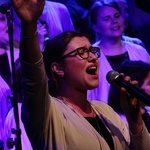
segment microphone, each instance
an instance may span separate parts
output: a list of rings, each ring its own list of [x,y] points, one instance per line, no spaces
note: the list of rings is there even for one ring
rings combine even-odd
[[[7,2],[0,5],[0,13],[5,14],[7,14],[11,7],[11,3],[9,2]]]
[[[124,87],[129,94],[134,97],[140,100],[145,104],[149,106],[150,106],[150,95],[144,92],[144,91],[137,87],[132,85],[129,83],[124,81],[124,80],[119,74],[117,71],[112,70],[108,72],[106,76],[106,78],[108,82],[108,83],[113,84],[121,88],[122,87]]]

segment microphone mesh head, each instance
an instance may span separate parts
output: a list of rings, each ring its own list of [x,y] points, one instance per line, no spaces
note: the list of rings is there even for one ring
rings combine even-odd
[[[106,78],[108,82],[109,83],[113,83],[115,80],[119,75],[120,74],[116,71],[112,70],[108,72],[106,76]]]

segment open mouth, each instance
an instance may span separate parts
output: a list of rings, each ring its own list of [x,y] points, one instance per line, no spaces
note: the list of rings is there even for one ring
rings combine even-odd
[[[110,29],[113,30],[114,30],[114,31],[119,29],[121,27],[117,26]]]
[[[91,75],[95,75],[97,70],[97,67],[96,66],[92,66],[92,67],[87,68],[86,73],[90,74]]]

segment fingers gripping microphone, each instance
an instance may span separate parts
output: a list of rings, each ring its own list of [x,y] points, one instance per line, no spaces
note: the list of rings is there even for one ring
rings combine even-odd
[[[111,70],[113,71],[109,71],[106,76],[107,81],[111,84],[113,84],[121,88],[122,87],[124,87],[129,94],[134,97],[138,99],[147,105],[150,106],[150,95],[149,95],[140,89],[135,86],[133,86],[129,83],[124,81],[124,79],[120,76],[118,72]]]

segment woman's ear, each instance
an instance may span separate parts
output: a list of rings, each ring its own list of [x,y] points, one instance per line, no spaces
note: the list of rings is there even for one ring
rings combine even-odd
[[[54,62],[51,64],[51,68],[53,72],[62,77],[64,76],[64,72],[61,64],[56,62]]]

